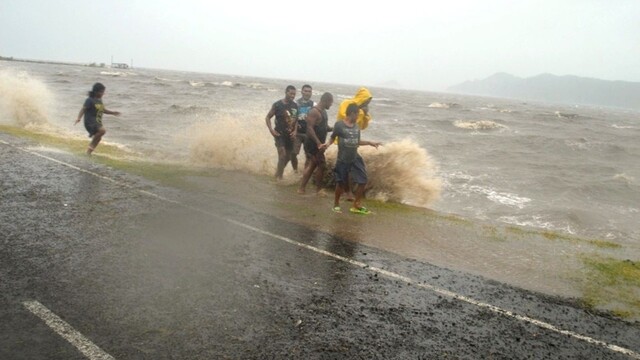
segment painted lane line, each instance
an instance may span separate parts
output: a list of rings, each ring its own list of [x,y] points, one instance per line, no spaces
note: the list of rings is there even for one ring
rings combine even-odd
[[[485,308],[495,313],[529,323],[542,328],[561,334],[565,335],[596,345],[603,347],[615,352],[621,353],[636,359],[640,359],[640,354],[632,350],[589,337],[575,332],[559,328],[549,323],[526,316],[518,314],[508,310],[458,294],[454,292],[425,283],[420,283],[408,277],[376,267],[370,266],[365,263],[347,258],[315,247],[307,244],[301,243],[291,239],[230,219],[224,219],[239,226],[286,242],[342,261],[367,270],[377,273],[386,277],[404,282],[410,285],[429,290],[447,297],[455,299],[480,307]]]
[[[94,360],[116,360],[112,356],[105,352],[62,319],[43,305],[37,301],[23,301],[23,306],[41,319],[55,332],[74,346],[89,359]]]
[[[169,199],[157,194],[144,190],[137,189],[130,185],[78,167],[33,151],[12,145],[0,140],[0,142],[20,150],[52,161],[62,165],[109,181],[120,186],[137,191],[150,197],[177,205],[187,209],[211,216],[254,232],[306,249],[379,274],[391,279],[399,280],[413,286],[431,291],[450,298],[459,300],[475,306],[487,309],[495,313],[537,326],[544,329],[564,335],[623,354],[635,359],[640,359],[640,353],[632,350],[568,330],[565,330],[544,321],[518,314],[509,310],[503,309],[494,305],[476,300],[454,292],[425,283],[420,283],[408,277],[386,270],[368,265],[368,264],[341,256],[316,247],[293,240],[284,236],[269,232],[241,222],[174,200]]]

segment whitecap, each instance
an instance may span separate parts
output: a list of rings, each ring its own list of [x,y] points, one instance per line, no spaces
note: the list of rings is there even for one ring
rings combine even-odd
[[[500,216],[497,220],[504,223],[520,226],[538,228],[545,229],[549,230],[554,229],[554,225],[548,221],[542,221],[539,216],[535,216],[532,218],[528,217],[508,216]]]
[[[469,190],[473,192],[485,195],[489,200],[500,204],[518,208],[523,209],[526,205],[528,203],[532,201],[530,198],[524,197],[519,196],[515,194],[503,192],[499,192],[493,189],[475,185],[477,186],[470,186]]]
[[[454,122],[454,126],[464,129],[473,130],[489,130],[499,128],[507,128],[503,125],[490,120],[468,121],[459,120]]]
[[[127,73],[121,72],[101,71],[100,74],[103,75],[111,76],[116,77],[126,77],[127,75]]]
[[[155,80],[171,82],[179,82],[183,80],[177,79],[172,79],[159,77],[155,77]]]
[[[620,173],[613,176],[612,180],[620,181],[626,184],[630,184],[634,183],[635,179],[635,178],[624,173]]]
[[[627,126],[614,124],[610,126],[617,129],[636,129],[636,127],[631,126]]]

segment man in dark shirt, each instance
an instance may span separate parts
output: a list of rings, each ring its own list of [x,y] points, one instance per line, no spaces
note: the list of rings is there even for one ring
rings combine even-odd
[[[266,117],[266,124],[271,134],[274,138],[278,154],[278,162],[275,176],[277,180],[281,180],[283,176],[284,170],[291,157],[293,146],[293,140],[297,134],[297,126],[298,108],[295,102],[296,90],[294,86],[290,85],[285,89],[285,98],[275,102],[272,106]],[[275,128],[272,128],[271,119],[275,115]]]
[[[349,180],[349,176],[351,173],[351,180],[358,185],[355,195],[353,206],[349,212],[366,215],[371,213],[368,209],[361,205],[361,201],[364,195],[364,190],[368,180],[367,174],[364,162],[358,152],[359,145],[369,145],[377,148],[382,144],[377,142],[361,140],[360,135],[360,129],[356,122],[358,117],[359,109],[358,104],[348,104],[346,111],[346,117],[343,122],[339,120],[335,123],[329,144],[332,144],[338,137],[338,153],[334,172],[336,184],[333,212],[341,213],[339,202],[342,193],[347,190],[346,184]]]
[[[319,104],[311,109],[306,118],[307,132],[304,144],[304,149],[309,162],[305,169],[298,193],[304,195],[306,186],[314,171],[318,168],[315,179],[318,196],[327,196],[325,191],[321,188],[324,176],[325,162],[325,158],[324,153],[327,146],[326,142],[327,134],[331,129],[328,124],[328,119],[327,110],[333,105],[333,97],[331,93],[326,92],[322,96]]]

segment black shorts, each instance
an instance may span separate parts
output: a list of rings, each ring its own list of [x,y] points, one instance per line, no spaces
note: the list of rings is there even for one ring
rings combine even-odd
[[[346,163],[339,161],[336,164],[334,169],[335,181],[337,183],[346,183],[349,178],[349,174],[351,174],[351,178],[354,183],[359,184],[366,184],[368,180],[366,169],[362,158],[358,155],[355,160],[351,163]]]
[[[314,153],[306,152],[306,156],[309,160],[313,160],[318,165],[324,164],[326,161],[324,151],[317,151]]]
[[[292,140],[290,135],[288,134],[284,134],[273,138],[275,141],[275,145],[278,149],[279,147],[283,147],[286,149],[284,150],[292,151],[293,149],[293,140]]]
[[[87,122],[85,120],[84,124],[85,128],[88,132],[90,137],[94,136],[102,127],[102,124],[98,123],[97,121]]]
[[[302,133],[298,133],[293,141],[293,153],[297,155],[299,154],[301,148],[305,142],[306,136],[306,134]]]

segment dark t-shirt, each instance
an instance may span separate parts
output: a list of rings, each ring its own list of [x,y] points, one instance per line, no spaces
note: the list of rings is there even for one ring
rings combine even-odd
[[[314,129],[316,135],[321,142],[325,144],[328,131],[328,117],[327,113],[325,109],[318,109],[321,114],[321,120],[315,124]],[[314,140],[307,136],[305,140],[304,147],[305,151],[311,154],[315,154],[318,150],[317,145]]]
[[[298,113],[298,108],[296,103],[292,101],[286,104],[281,100],[277,100],[272,106],[273,109],[275,109],[275,130],[283,135],[287,133],[292,131],[296,121]]]
[[[85,113],[84,111],[84,121],[85,125],[91,125],[96,124],[102,125],[102,117],[104,110],[104,106],[101,99],[96,99],[89,97],[84,102]]]
[[[297,100],[298,110],[298,123],[299,127],[298,132],[303,134],[306,133],[306,118],[309,111],[314,107],[314,102],[311,100],[305,101],[302,97]]]
[[[338,144],[338,151],[337,160],[340,162],[351,163],[356,159],[358,146],[360,141],[360,129],[356,123],[352,127],[348,127],[344,121],[337,121],[334,126],[333,134],[335,134],[339,137]]]

